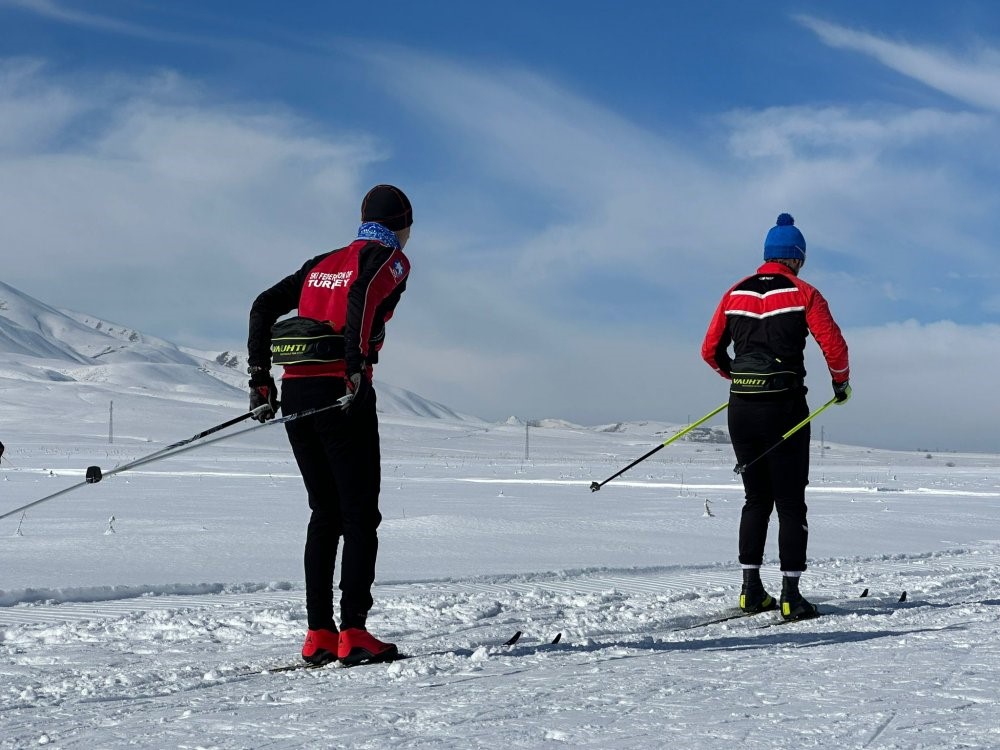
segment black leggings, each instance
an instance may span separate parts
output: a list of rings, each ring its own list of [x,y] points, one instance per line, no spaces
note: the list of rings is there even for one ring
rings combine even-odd
[[[773,509],[777,508],[779,524],[778,544],[781,571],[805,571],[808,534],[805,488],[808,483],[810,428],[806,425],[765,456],[748,467],[742,475],[746,500],[742,512],[739,535],[739,561],[745,565],[762,565],[769,518]],[[751,462],[777,443],[783,434],[808,416],[808,406],[803,393],[783,398],[773,398],[757,396],[732,396],[729,403],[728,419],[730,434],[737,460],[741,465]]]
[[[380,485],[380,450],[375,395],[373,391],[360,412],[349,416],[338,408],[286,423],[286,431],[307,490],[311,515],[307,531],[304,559],[308,624],[310,629],[333,629],[333,579],[340,536],[344,538],[341,578],[341,620],[343,628],[363,627],[372,604],[371,590],[374,580],[378,544],[377,529],[381,520],[378,504]],[[333,403],[345,393],[344,380],[333,377],[287,379],[282,382],[282,412],[288,414]]]

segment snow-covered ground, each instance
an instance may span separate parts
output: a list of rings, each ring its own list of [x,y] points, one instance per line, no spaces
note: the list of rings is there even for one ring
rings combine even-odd
[[[742,493],[728,444],[679,441],[595,494],[587,489],[668,437],[678,426],[647,423],[588,430],[554,420],[528,430],[514,420],[500,426],[461,416],[399,389],[382,386],[383,520],[372,630],[415,657],[389,665],[268,673],[266,667],[296,663],[305,629],[301,560],[307,509],[301,483],[280,427],[272,427],[108,478],[0,522],[0,748],[522,748],[1000,748],[1000,583],[1000,456],[892,452],[814,442],[810,502],[811,566],[802,587],[828,614],[814,621],[768,627],[772,614],[689,628],[734,606],[741,578],[734,559]],[[131,332],[118,340],[139,346],[100,354],[94,319],[4,299],[0,288],[0,439],[8,446],[0,471],[0,514],[80,481],[89,464],[109,470],[242,412],[246,402],[232,385],[242,377],[222,360]],[[776,546],[770,539],[764,581],[777,590]],[[108,401],[115,402],[115,440],[108,445]],[[525,634],[513,648],[499,645],[519,629]],[[13,306],[24,325],[2,318]]]
[[[305,628],[300,557],[306,514],[303,491],[279,426],[122,474],[35,508],[23,519],[0,521],[0,747],[371,747],[872,747],[1000,747],[997,626],[1000,621],[996,520],[1000,503],[1000,456],[894,453],[835,445],[815,454],[810,493],[812,566],[803,585],[831,614],[816,621],[760,629],[770,615],[688,630],[680,628],[734,605],[740,576],[733,563],[741,494],[728,445],[677,443],[596,494],[587,488],[663,439],[661,424],[604,432],[563,427],[530,429],[527,461],[524,426],[383,415],[384,470],[379,578],[371,628],[417,658],[390,665],[269,674],[264,667],[295,662]],[[239,412],[178,402],[146,419],[142,399],[124,403],[114,446],[101,433],[48,423],[37,435],[26,424],[2,435],[8,447],[0,512],[80,480],[84,466],[129,461]],[[497,646],[518,629],[525,634],[513,649]],[[764,577],[777,588],[776,565]],[[855,598],[867,586],[874,598]],[[903,589],[909,602],[893,603]]]

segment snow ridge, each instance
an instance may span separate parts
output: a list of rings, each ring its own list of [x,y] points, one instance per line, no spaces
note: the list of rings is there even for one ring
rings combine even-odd
[[[76,384],[98,385],[105,393],[101,398],[114,399],[116,390],[124,397],[141,393],[154,397],[242,407],[246,397],[246,354],[242,351],[207,351],[181,346],[125,325],[80,312],[55,308],[0,281],[0,386],[4,379],[38,384],[62,383],[70,387]],[[424,398],[407,390],[379,382],[379,411],[388,415],[479,422],[477,418],[457,413],[444,405]]]

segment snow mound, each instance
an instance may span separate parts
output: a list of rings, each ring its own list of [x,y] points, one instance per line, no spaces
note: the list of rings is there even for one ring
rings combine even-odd
[[[394,416],[414,416],[463,421],[481,422],[478,418],[456,412],[444,405],[424,398],[410,391],[383,383],[378,381],[377,388],[377,412]]]

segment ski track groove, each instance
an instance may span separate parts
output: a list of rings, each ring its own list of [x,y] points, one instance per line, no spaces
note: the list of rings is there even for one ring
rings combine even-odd
[[[491,594],[498,595],[546,593],[565,596],[594,595],[614,591],[629,595],[655,595],[674,596],[706,591],[720,593],[733,588],[738,581],[734,570],[692,572],[669,571],[653,576],[641,573],[608,575],[592,574],[540,577],[536,580],[493,582],[472,580],[464,581],[424,582],[417,584],[384,584],[376,586],[376,599],[449,594]],[[57,604],[34,604],[0,607],[0,626],[69,623],[90,620],[109,619],[157,611],[191,612],[197,610],[296,606],[301,603],[303,592],[298,590],[187,596],[182,595],[144,596],[101,602],[68,602]],[[878,567],[881,574],[953,574],[958,572],[993,571],[1000,568],[1000,554],[979,554],[972,561],[964,552],[905,560],[880,560],[869,564]],[[819,588],[837,578],[841,578],[853,568],[865,566],[865,561],[856,561],[846,565],[826,566],[822,562],[814,564],[809,571],[810,582]]]
[[[738,588],[738,573],[721,568],[620,571],[380,585],[376,598],[384,600],[386,623],[414,608],[425,618],[473,618],[438,629],[430,639],[414,634],[414,660],[353,670],[332,668],[275,675],[259,672],[242,674],[241,644],[269,643],[251,662],[261,667],[289,658],[297,621],[286,613],[302,609],[302,591],[147,596],[96,603],[34,604],[0,608],[0,616],[13,615],[23,638],[44,638],[44,627],[65,628],[78,621],[97,620],[68,641],[69,649],[100,650],[108,664],[70,659],[48,661],[12,652],[14,661],[0,667],[0,683],[20,686],[0,699],[0,749],[25,747],[2,739],[8,731],[22,743],[42,724],[62,729],[53,745],[71,750],[90,747],[99,735],[108,747],[158,746],[235,748],[259,726],[253,747],[294,748],[315,740],[306,729],[326,723],[323,696],[357,691],[375,701],[382,690],[399,694],[390,713],[368,709],[337,741],[351,748],[417,747],[450,737],[449,747],[539,747],[541,738],[527,730],[566,720],[570,711],[587,711],[588,723],[600,727],[605,741],[591,743],[580,730],[553,734],[574,747],[632,747],[626,716],[640,710],[628,686],[636,679],[650,691],[665,674],[672,691],[660,697],[668,712],[694,722],[682,695],[700,695],[708,702],[695,712],[702,720],[694,736],[761,749],[767,737],[742,732],[740,714],[726,711],[745,665],[713,675],[696,673],[699,663],[715,664],[721,655],[738,665],[794,658],[823,666],[838,662],[836,650],[864,646],[879,652],[938,636],[960,649],[946,670],[939,664],[917,680],[902,674],[856,675],[871,695],[876,684],[885,704],[857,706],[852,725],[843,709],[851,693],[809,697],[810,724],[825,723],[830,744],[859,748],[953,747],[923,739],[946,723],[972,731],[967,747],[990,748],[982,724],[997,702],[987,658],[975,651],[995,600],[969,586],[991,580],[1000,555],[953,551],[907,558],[816,562],[808,575],[824,599],[845,597],[840,613],[765,631],[749,618],[692,631],[676,631],[677,622],[712,614]],[[223,644],[210,665],[192,659],[205,645],[167,644],[157,663],[131,668],[131,657],[165,645],[142,631],[169,627],[175,619],[183,627],[201,626],[204,641]],[[791,666],[793,685],[756,694],[747,706],[751,719],[778,732],[793,713],[795,682],[815,685]],[[277,640],[258,629],[263,609],[275,609],[283,627]],[[509,650],[496,645],[497,634],[516,625],[526,636]],[[684,746],[684,726],[662,728],[664,745]],[[365,730],[399,723],[382,745],[365,737]],[[796,735],[800,748],[830,747],[809,733]],[[902,583],[915,588],[909,602],[892,606]],[[509,741],[485,728],[493,723],[509,727]],[[658,603],[663,596],[680,598],[677,612]],[[548,642],[558,629],[572,635],[557,645]],[[865,585],[874,591],[869,599],[853,599]],[[648,619],[633,620],[622,608],[634,608]],[[475,644],[493,640],[483,659]],[[433,695],[433,712],[418,696]],[[647,730],[634,736],[639,743],[651,739]],[[447,649],[458,638],[470,646]],[[222,631],[236,627],[232,641]],[[644,703],[641,716],[653,715]],[[455,744],[459,732],[467,744]]]

